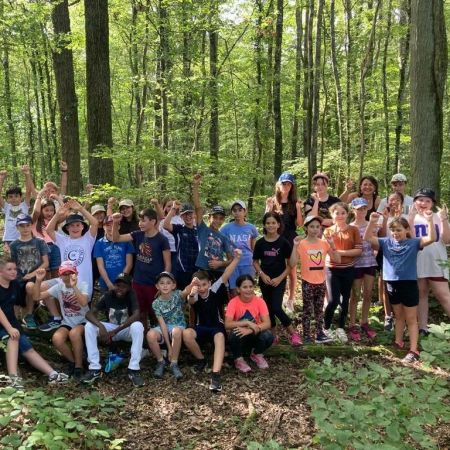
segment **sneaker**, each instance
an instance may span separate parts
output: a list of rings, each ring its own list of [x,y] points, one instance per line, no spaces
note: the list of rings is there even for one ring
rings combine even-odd
[[[158,361],[155,369],[153,373],[154,377],[158,378],[162,378],[163,376],[166,365],[166,361],[163,359],[162,361]]]
[[[183,374],[179,367],[177,363],[171,363],[170,366],[171,371],[173,375],[176,380],[180,380],[183,376]]]
[[[83,369],[81,368],[75,367],[72,374],[73,379],[80,381],[82,379],[83,375]]]
[[[23,317],[22,322],[25,328],[32,330],[39,328],[32,314],[28,314]]]
[[[264,369],[268,369],[269,367],[268,363],[264,357],[263,354],[257,354],[253,353],[250,355],[250,359],[256,364],[258,368],[264,370]]]
[[[325,329],[324,328],[323,333],[327,339],[328,337],[328,342],[332,342],[336,340],[336,335],[334,331],[330,329]]]
[[[363,323],[365,324],[361,324],[361,330],[366,334],[367,338],[371,340],[375,338],[377,334],[374,330],[370,328],[368,323]]]
[[[360,342],[361,340],[361,335],[357,326],[352,326],[351,328],[350,326],[349,335],[350,339],[355,342]]]
[[[333,342],[334,338],[328,335],[332,333],[319,332],[316,337],[315,342],[318,344],[328,343]]]
[[[298,346],[302,345],[302,341],[300,335],[297,333],[299,332],[293,332],[289,337],[289,341],[291,345],[295,347]]]
[[[336,334],[337,340],[338,340],[342,343],[347,343],[348,341],[348,339],[347,334],[346,334],[344,329],[342,328],[337,328],[336,330]]]
[[[419,336],[422,338],[429,336],[430,332],[429,333],[428,329],[419,329]]]
[[[191,369],[194,374],[200,374],[204,372],[207,366],[207,364],[206,359],[199,359],[201,360],[197,360],[195,364],[193,365]]]
[[[251,371],[251,368],[247,363],[243,357],[240,357],[234,360],[234,362],[235,368],[240,371],[244,373],[247,373]]]
[[[394,319],[392,315],[390,316],[385,316],[384,326],[384,330],[387,331],[392,331],[394,326]]]
[[[409,351],[405,357],[402,360],[403,363],[411,363],[411,364],[419,361],[420,359],[420,357],[418,353],[411,351]]]
[[[306,345],[312,344],[313,343],[313,339],[309,336],[303,336],[303,343]]]
[[[143,379],[140,374],[140,372],[141,371],[137,370],[128,369],[128,378],[131,380],[134,387],[141,387],[145,385],[145,383]]]
[[[70,363],[69,362],[65,368],[65,372],[70,378],[73,374],[75,369],[75,364],[71,362]]]
[[[47,332],[51,331],[51,330],[59,328],[61,324],[61,319],[57,319],[51,318],[50,320],[38,327],[40,331]]]
[[[105,373],[109,373],[118,368],[124,359],[124,358],[119,355],[120,354],[111,353],[111,351],[108,355],[104,371]]]
[[[214,392],[222,392],[221,377],[219,373],[213,373],[211,377],[211,381],[210,384],[209,389]]]
[[[101,370],[94,370],[90,369],[81,379],[81,381],[82,383],[91,384],[93,383],[100,378],[101,378],[102,374]]]
[[[20,390],[24,389],[24,385],[23,380],[20,376],[16,375],[10,375],[9,378],[9,386],[18,390]]]
[[[63,384],[68,382],[69,378],[70,377],[66,374],[61,372],[57,372],[48,376],[48,384]]]

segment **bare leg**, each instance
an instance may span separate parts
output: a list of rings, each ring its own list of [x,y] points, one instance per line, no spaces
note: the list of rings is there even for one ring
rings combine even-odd
[[[363,279],[359,277],[358,279],[354,279],[352,287],[352,293],[350,298],[349,309],[350,322],[349,325],[351,327],[355,326],[356,322],[357,306],[360,300],[361,296],[361,290]]]
[[[403,308],[405,320],[407,325],[409,335],[410,345],[410,351],[418,353],[418,347],[417,349],[418,339],[418,333],[419,327],[418,329],[417,314],[417,306],[411,307],[404,307]]]
[[[69,333],[69,338],[71,342],[75,365],[76,368],[83,368],[83,352],[84,348],[83,347],[84,325],[79,325],[72,329]]]
[[[223,333],[219,332],[214,335],[214,354],[213,369],[212,367],[213,372],[220,372],[222,367],[225,351],[225,337]]]
[[[170,362],[177,362],[180,352],[182,343],[183,331],[181,328],[175,327],[172,331],[172,361]]]
[[[54,370],[44,358],[38,353],[33,349],[31,349],[21,355],[28,361],[28,363],[38,370],[46,375],[50,375]]]
[[[73,353],[71,348],[69,347],[67,342],[69,338],[69,330],[64,327],[59,327],[55,332],[52,337],[52,342],[55,347],[62,355],[66,360],[73,363],[75,361]]]
[[[428,323],[428,295],[430,286],[428,280],[424,278],[418,279],[419,296],[418,315],[419,325],[419,329],[427,329]]]
[[[368,323],[368,319],[372,296],[375,279],[375,277],[370,275],[364,274],[363,291],[363,299],[361,315],[361,323]]]
[[[292,310],[293,308],[295,299],[297,280],[297,267],[292,267],[290,272],[289,275],[289,289],[288,304]]]
[[[449,286],[447,281],[443,282],[435,281],[429,281],[433,293],[443,308],[448,317],[450,317],[450,293]]]
[[[204,359],[204,356],[196,340],[197,335],[195,330],[191,328],[190,328],[183,330],[183,341],[185,345],[192,354],[196,359]]]
[[[403,344],[403,338],[405,323],[405,317],[403,305],[399,304],[395,304],[397,305],[392,305],[394,312],[396,320],[395,321],[395,342],[400,345]]]
[[[25,298],[26,305],[24,309],[24,314],[27,315],[32,314],[33,312],[35,302],[33,299],[33,294],[34,284],[36,283],[31,282],[27,282],[26,285],[25,289],[26,293],[26,300]]]
[[[382,304],[384,308],[385,316],[389,316],[393,313],[392,308],[387,295],[386,293],[386,289],[384,281],[382,277],[382,274],[380,273],[378,281],[379,296],[379,300],[381,304]]]
[[[18,375],[18,365],[19,343],[19,339],[12,339],[10,336],[7,343],[6,359],[7,369],[9,375]]]
[[[149,330],[146,336],[147,342],[150,349],[157,360],[157,361],[161,361],[163,358],[160,347],[159,342],[161,338],[161,334],[157,331],[155,330]]]

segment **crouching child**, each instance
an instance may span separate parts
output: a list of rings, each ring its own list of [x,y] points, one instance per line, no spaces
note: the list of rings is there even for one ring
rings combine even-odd
[[[131,341],[131,354],[128,367],[128,377],[135,387],[141,387],[145,384],[140,374],[140,364],[144,332],[144,328],[140,318],[140,313],[136,294],[131,287],[132,279],[127,273],[120,273],[114,281],[114,289],[104,294],[94,308],[86,314],[87,323],[85,329],[85,337],[88,356],[89,370],[82,380],[85,383],[89,384],[100,378],[102,373],[98,345],[98,340],[107,346],[113,341]],[[98,314],[103,311],[108,318],[108,322],[98,320]]]

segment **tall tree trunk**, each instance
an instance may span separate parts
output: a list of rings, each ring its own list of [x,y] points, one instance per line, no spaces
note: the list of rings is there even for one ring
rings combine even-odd
[[[219,115],[218,82],[218,40],[219,34],[217,21],[218,17],[218,0],[211,0],[210,4],[209,33],[209,55],[210,59],[209,64],[209,88],[210,110],[209,144],[212,163],[211,169],[213,174],[217,172],[217,162],[219,155]]]
[[[390,164],[391,155],[390,157],[389,116],[388,91],[387,80],[387,68],[388,50],[391,31],[392,15],[392,0],[389,0],[387,8],[387,20],[385,34],[382,65],[382,81],[383,103],[384,122],[385,140],[385,162],[386,160],[385,169],[385,186],[388,186],[391,171]]]
[[[324,102],[322,114],[321,119],[321,124],[320,128],[321,132],[320,155],[320,162],[319,171],[323,171],[324,164],[325,146],[325,124],[327,120],[328,112],[328,100],[329,96],[328,91],[328,83],[325,68],[326,70],[327,58],[327,43],[326,22],[324,17],[323,20],[323,49],[324,57],[322,60],[322,68],[321,66],[322,75],[321,77],[323,85],[323,92]]]
[[[403,126],[403,106],[408,76],[408,68],[410,41],[410,13],[411,5],[410,0],[403,0],[401,8],[399,12],[400,17],[399,24],[407,27],[406,35],[400,39],[399,48],[399,84],[397,93],[396,112],[395,142],[394,155],[394,172],[400,172],[400,155],[401,137]]]
[[[297,158],[298,135],[300,122],[299,117],[301,87],[302,65],[302,50],[303,28],[303,5],[301,0],[296,0],[296,8],[295,12],[296,20],[296,60],[295,83],[294,106],[293,120],[291,142],[291,157],[293,160]]]
[[[281,173],[282,169],[283,155],[282,125],[281,104],[281,62],[282,46],[283,24],[283,14],[284,0],[277,0],[277,9],[275,33],[274,67],[273,76],[273,101],[274,123],[274,178],[277,179]]]
[[[366,136],[365,129],[366,125],[365,120],[365,108],[367,100],[365,81],[367,77],[371,74],[373,66],[373,56],[375,41],[375,34],[378,17],[378,15],[382,0],[378,0],[374,14],[370,33],[368,42],[366,46],[366,50],[364,58],[361,64],[360,77],[359,121],[360,131],[360,153],[359,176],[361,179],[363,172],[366,142]]]
[[[68,174],[68,193],[71,195],[78,195],[81,189],[80,147],[78,119],[78,101],[75,88],[73,61],[73,56],[72,51],[69,47],[70,41],[70,18],[69,13],[68,0],[64,0],[56,5],[52,12],[52,21],[57,45],[52,54],[55,77],[57,98],[59,109],[60,131],[61,139],[62,157],[68,164],[69,169]]]
[[[315,56],[314,67],[314,73],[313,96],[312,94],[313,102],[312,133],[311,136],[311,146],[309,170],[309,181],[308,185],[310,185],[312,176],[317,172],[317,151],[318,135],[320,96],[321,70],[321,55],[322,33],[322,20],[324,0],[319,0],[319,4],[317,13],[316,28]]]
[[[114,183],[114,165],[111,157],[99,157],[98,152],[102,153],[113,145],[112,136],[111,101],[110,88],[109,45],[108,0],[84,0],[85,14],[86,49],[86,86],[87,108],[87,125],[88,143],[89,177],[90,182],[94,184]]]
[[[351,4],[351,0],[345,0],[346,44],[346,92],[345,139],[345,147],[347,152],[346,156],[347,170],[346,176],[350,178],[352,152],[351,147],[351,121],[352,89],[352,76],[353,78],[351,63],[353,52],[353,37],[351,31],[352,9]]]
[[[267,39],[267,52],[266,75],[265,79],[267,91],[267,105],[265,125],[263,134],[265,143],[269,146],[273,138],[273,86],[273,63],[274,29],[272,20],[269,20],[266,31]],[[269,0],[267,11],[267,18],[272,19],[273,13],[273,4],[274,0]],[[264,165],[264,176],[266,172],[265,161],[263,161]]]
[[[411,177],[413,190],[424,186],[434,189],[439,197],[440,191],[440,170],[443,147],[443,96],[447,72],[447,42],[443,4],[443,0],[430,0],[426,2],[418,0],[411,0],[411,90],[410,94],[411,102],[410,120],[411,124]]]
[[[336,94],[336,108],[339,139],[339,146],[342,158],[346,158],[347,150],[345,145],[344,126],[344,116],[342,102],[342,92],[336,50],[336,43],[335,20],[335,0],[331,0],[330,5],[330,31],[331,49],[332,65]]]
[[[29,155],[29,163],[32,173],[37,177],[36,158],[34,128],[34,124],[32,112],[32,103],[30,95],[31,86],[30,77],[26,61],[24,61],[24,65],[26,76],[25,96],[27,104],[28,139]],[[41,173],[41,171],[38,172]]]

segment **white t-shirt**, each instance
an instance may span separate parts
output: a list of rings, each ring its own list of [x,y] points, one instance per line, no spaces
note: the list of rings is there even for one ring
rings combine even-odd
[[[62,325],[66,325],[72,328],[85,322],[85,315],[89,310],[89,306],[81,306],[78,301],[74,292],[74,289],[70,287],[66,287],[64,283],[59,279],[57,284],[48,289],[48,293],[59,301],[60,306],[63,319],[62,321]],[[88,288],[87,283],[78,281],[77,286],[80,291],[86,295],[88,294],[87,290]]]
[[[16,206],[14,206],[7,202],[4,202],[4,207],[3,205],[2,211],[5,217],[4,226],[4,230],[3,241],[13,241],[19,238],[20,235],[16,227],[16,219],[19,214],[28,214],[29,206],[24,202],[23,202]]]
[[[437,213],[433,213],[433,221],[436,227],[437,241],[425,247],[418,253],[417,262],[417,274],[418,278],[435,277],[443,277],[449,280],[449,270],[440,266],[440,261],[447,261],[447,256],[446,247],[442,240],[442,237],[440,231],[440,225],[441,221]],[[414,231],[416,237],[420,238],[428,235],[427,221],[422,215],[416,214],[414,221]]]
[[[86,282],[88,289],[87,293],[89,298],[91,297],[93,289],[93,283],[92,260],[91,256],[93,247],[95,243],[95,239],[88,230],[81,238],[73,239],[67,235],[59,232],[55,233],[56,237],[55,241],[60,250],[62,261],[70,260],[77,267],[78,273],[78,280],[81,282]]]
[[[413,197],[412,197],[408,195],[404,195],[403,210],[404,215],[405,214],[409,214],[409,210],[413,203]],[[379,207],[378,205],[377,211],[382,213],[387,205],[387,198],[383,198],[380,202]]]
[[[164,229],[163,224],[164,220],[161,220],[159,226],[159,231],[168,239],[171,253],[172,252],[176,252],[176,248],[175,239],[174,237],[168,230]],[[175,224],[184,225],[184,221],[183,220],[179,215],[175,215],[171,220],[171,224],[173,225]]]

